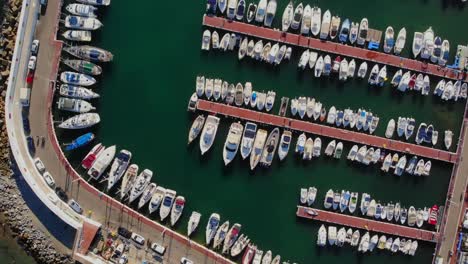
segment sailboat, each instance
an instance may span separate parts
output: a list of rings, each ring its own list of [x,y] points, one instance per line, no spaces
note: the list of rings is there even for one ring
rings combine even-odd
[[[262,152],[260,163],[265,166],[270,166],[273,160],[279,141],[280,134],[279,133],[279,128],[275,128],[269,135]]]
[[[69,97],[73,98],[89,100],[90,99],[98,98],[99,96],[100,95],[94,92],[90,89],[82,87],[65,84],[61,84],[60,86],[60,90],[59,91],[60,95]]]
[[[223,151],[223,160],[226,167],[235,157],[238,151],[240,142],[241,140],[243,129],[243,125],[238,122],[235,122],[231,124],[224,146]]]
[[[138,176],[135,181],[130,192],[129,199],[128,203],[130,204],[131,203],[139,197],[144,191],[148,185],[149,185],[153,175],[152,171],[148,169],[144,169]]]
[[[129,165],[132,155],[133,154],[129,151],[124,149],[119,152],[113,162],[111,166],[110,173],[109,171],[108,178],[107,191],[111,190],[114,185],[119,181],[126,171]]]
[[[122,179],[122,181],[120,191],[120,199],[122,200],[128,193],[133,186],[136,180],[138,174],[139,166],[135,164],[131,164],[127,169]]]
[[[209,115],[206,120],[205,124],[201,133],[200,143],[200,147],[201,153],[202,155],[208,151],[211,147],[214,141],[219,123],[220,119],[218,117],[211,115]]]
[[[155,183],[150,183],[144,190],[139,200],[138,205],[138,209],[142,208],[153,196],[156,190],[157,186]]]
[[[191,237],[189,236],[195,231],[198,226],[199,222],[200,222],[201,214],[195,211],[193,211],[189,219],[188,225],[187,228],[187,237]]]

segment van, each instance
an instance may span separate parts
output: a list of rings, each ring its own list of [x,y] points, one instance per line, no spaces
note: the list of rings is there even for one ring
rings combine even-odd
[[[34,164],[36,168],[41,175],[44,174],[45,170],[45,167],[43,163],[39,158],[35,158],[34,160]]]
[[[68,203],[68,204],[76,213],[81,214],[82,214],[83,210],[79,204],[73,199],[71,199]]]
[[[152,250],[160,255],[164,255],[166,248],[157,243],[153,243],[151,246],[151,248]]]
[[[43,177],[48,186],[53,189],[55,188],[55,182],[53,178],[50,174],[49,172],[45,171],[43,175]]]

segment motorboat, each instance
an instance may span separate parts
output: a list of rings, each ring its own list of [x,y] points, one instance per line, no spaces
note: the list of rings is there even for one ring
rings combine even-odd
[[[362,237],[358,247],[358,251],[361,252],[366,253],[369,249],[369,243],[370,237],[369,232],[366,232]]]
[[[347,159],[353,161],[355,160],[358,150],[358,145],[354,145],[349,152],[347,156]]]
[[[228,85],[227,92],[226,96],[225,101],[228,105],[232,105],[234,102],[236,93],[236,89],[234,85],[232,83]]]
[[[71,85],[65,84],[61,84],[60,87],[59,91],[60,95],[70,97],[72,98],[83,99],[87,100],[92,99],[99,98],[99,94],[98,94],[87,88]]]
[[[419,208],[416,212],[416,226],[419,228],[421,228],[424,222],[423,217],[423,211],[420,209]]]
[[[403,49],[405,45],[406,41],[406,35],[407,33],[405,28],[403,27],[404,28],[400,29],[399,33],[398,33],[394,48],[394,53],[397,55],[401,54],[401,52]]]
[[[416,167],[418,160],[417,156],[413,156],[408,163],[408,165],[405,170],[408,174],[413,175],[416,168]]]
[[[368,32],[368,22],[367,18],[363,18],[360,23],[359,26],[359,30],[357,40],[357,44],[362,46],[363,45],[365,44],[367,38]]]
[[[438,35],[434,40],[434,47],[432,53],[430,57],[431,62],[435,64],[439,62],[438,61],[442,53],[442,40]]]
[[[416,78],[414,88],[412,88],[416,91],[421,91],[423,87],[424,82],[424,78],[423,74],[419,73]]]
[[[320,33],[320,39],[325,40],[327,39],[330,31],[331,23],[331,14],[329,10],[326,10],[324,14],[323,15],[321,28]]]
[[[310,52],[309,61],[309,68],[312,69],[315,65],[318,57],[318,53],[316,52]]]
[[[434,49],[434,33],[431,26],[424,32],[423,37],[423,43],[421,53],[420,55],[422,59],[430,59],[430,57]]]
[[[190,144],[193,140],[197,138],[200,133],[201,132],[205,122],[205,118],[203,115],[199,115],[194,121],[190,129],[188,139],[188,144]]]
[[[209,245],[215,236],[220,222],[220,215],[216,213],[212,213],[209,218],[208,221],[206,228],[205,241],[206,245]]]
[[[287,131],[285,130],[282,135],[280,141],[278,151],[278,155],[281,162],[287,155],[289,151],[292,139],[292,133],[291,131]]]
[[[343,213],[348,207],[350,199],[350,193],[351,192],[342,190],[341,195],[340,203],[339,208],[340,206],[340,211]]]
[[[155,183],[149,183],[151,184],[147,185],[142,194],[138,202],[138,209],[140,209],[147,203],[151,200],[156,190],[157,186]]]
[[[385,134],[386,139],[387,138],[392,138],[395,130],[395,121],[396,120],[392,119],[388,122]]]
[[[112,53],[103,49],[95,47],[85,45],[83,46],[74,46],[64,47],[63,50],[72,55],[81,59],[93,61],[103,62],[107,62],[112,61],[113,57]]]
[[[109,6],[111,2],[111,0],[77,0],[77,2],[78,2],[91,5],[102,6]]]
[[[387,239],[385,235],[382,235],[379,239],[377,246],[377,248],[381,250],[385,249],[385,244],[386,246]]]
[[[182,196],[177,196],[171,209],[171,219],[170,217],[171,226],[174,226],[180,218],[181,215],[185,206],[185,198]],[[163,200],[163,204],[164,206],[164,202]]]
[[[293,117],[294,116],[297,114],[298,110],[298,99],[292,99],[291,102],[291,106],[290,104],[291,109],[291,113]]]
[[[303,155],[303,159],[306,160],[310,160],[312,159],[313,151],[313,144],[314,142],[312,138],[308,138],[305,144]]]
[[[346,81],[348,77],[348,63],[346,59],[343,59],[340,64],[339,76],[339,80],[342,81]]]
[[[235,18],[236,14],[237,7],[238,5],[238,1],[236,0],[228,0],[227,6],[227,10],[226,15],[228,19],[233,20]]]
[[[253,145],[253,147],[252,151],[250,155],[250,167],[253,171],[259,162],[262,156],[263,148],[264,148],[267,137],[268,134],[266,130],[260,129],[257,132]]]
[[[351,44],[353,44],[357,41],[359,29],[359,23],[351,22],[351,24],[349,36],[349,40]]]
[[[421,51],[423,48],[423,40],[424,36],[423,33],[419,32],[415,32],[414,35],[412,47],[413,56],[416,58],[421,52]]]
[[[450,44],[448,40],[444,40],[442,43],[441,50],[441,55],[438,59],[438,64],[442,66],[445,66],[449,58],[450,52]]]
[[[335,226],[329,226],[328,229],[328,239],[329,245],[331,245],[332,246],[336,244],[337,234],[337,230]]]
[[[70,13],[73,15],[85,17],[90,17],[95,18],[97,17],[95,13],[95,12],[97,9],[97,7],[90,5],[74,3],[70,4],[68,4],[65,9]]]
[[[377,245],[379,240],[379,239],[378,235],[374,235],[370,240],[369,247],[369,251],[372,252]]]
[[[92,178],[90,179],[98,180],[106,169],[109,166],[113,159],[115,155],[116,149],[116,145],[109,147],[102,151],[96,158],[92,165],[87,172],[87,174]]]
[[[319,57],[316,62],[314,72],[314,76],[316,77],[320,77],[322,74],[324,67],[324,61],[322,56],[319,56]]]
[[[453,132],[450,130],[445,130],[444,137],[444,144],[446,148],[446,149],[450,149],[450,148],[452,144]]]
[[[140,197],[146,188],[150,183],[153,175],[152,171],[148,169],[144,169],[138,176],[135,181],[130,191],[128,203],[130,204],[134,201],[139,197]]]
[[[363,163],[365,157],[367,152],[367,147],[368,146],[364,145],[360,147],[357,153],[356,158],[355,160],[359,162],[359,163]]]
[[[326,245],[327,237],[327,232],[326,227],[322,224],[320,228],[319,228],[317,240],[317,245],[322,247]]]
[[[397,133],[398,137],[402,137],[405,134],[408,123],[407,118],[403,117],[399,117],[398,119],[397,128]]]
[[[292,21],[290,27],[294,30],[298,30],[301,24],[302,18],[304,11],[303,5],[302,3],[298,3],[300,4],[295,8]]]
[[[358,246],[360,238],[360,234],[359,230],[356,229],[353,233],[350,244],[353,248],[354,247]]]
[[[341,198],[341,193],[337,192],[335,192],[333,198],[333,210],[337,210],[340,204]]]
[[[256,254],[257,248],[255,245],[249,244],[247,248],[247,251],[246,249],[242,258],[242,264],[249,264],[251,263],[253,259]]]
[[[407,124],[405,130],[405,137],[407,141],[412,135],[413,135],[416,123],[414,118],[407,118]]]
[[[325,150],[325,155],[330,156],[332,156],[334,152],[336,145],[336,140],[331,140],[333,141],[330,141]]]
[[[401,176],[402,172],[403,173],[406,166],[407,161],[406,156],[402,156],[398,161],[398,162],[395,169],[394,174],[398,176]]]
[[[418,243],[417,240],[413,240],[415,241],[412,241],[410,248],[408,252],[408,255],[413,256],[414,256],[416,251],[418,247]]]
[[[348,70],[347,77],[350,78],[354,78],[355,73],[356,69],[356,63],[354,59],[352,59],[349,64],[348,66]]]
[[[274,62],[275,65],[279,65],[285,57],[287,49],[287,47],[286,45],[282,45],[279,49],[275,57]]]
[[[385,247],[385,249],[390,251],[393,243],[393,239],[394,238],[390,237],[386,240]]]
[[[336,146],[333,156],[336,159],[340,159],[343,151],[343,144],[342,142],[338,142],[338,144]]]
[[[217,31],[213,31],[212,35],[211,36],[211,45],[212,49],[218,49],[220,48],[220,44],[219,40],[220,42],[219,33],[218,35]]]
[[[196,79],[196,93],[198,97],[202,97],[205,92],[205,77],[203,76],[197,76]]]
[[[368,66],[367,67],[367,62],[363,61],[365,62],[362,62],[358,70],[357,77],[363,79],[364,79],[367,74]]]
[[[97,109],[88,102],[81,99],[70,98],[64,97],[60,97],[58,101],[57,102],[57,107],[60,111],[61,110],[78,113],[86,113],[90,111]]]
[[[306,110],[306,114],[308,118],[312,118],[313,116],[315,105],[315,98],[312,98],[308,97],[307,99]]]
[[[402,209],[400,204],[398,201],[395,205],[394,210],[394,216],[395,222],[399,222],[401,214]]]
[[[437,205],[433,205],[429,212],[428,224],[436,226],[434,225],[436,225],[438,221],[439,207]]]
[[[237,3],[236,16],[235,14],[236,19],[242,21],[244,16],[245,12],[246,5],[245,0],[239,0],[238,5]]]
[[[401,80],[403,75],[403,71],[401,69],[397,71],[394,75],[391,81],[391,85],[394,87],[397,87],[399,84]]]
[[[254,54],[255,44],[254,40],[253,39],[249,40],[249,41],[247,45],[247,49],[246,54],[247,56],[252,58]]]
[[[100,75],[102,72],[102,68],[94,63],[83,60],[65,59],[67,60],[63,60],[63,63],[74,70],[85,74],[92,75]]]
[[[211,15],[212,15],[216,14],[217,4],[217,0],[207,0],[206,5],[206,12]],[[221,1],[225,4],[226,4],[226,0],[219,0]]]
[[[244,58],[247,52],[248,40],[247,38],[244,38],[241,43],[238,51],[238,59],[241,60]]]
[[[169,215],[174,204],[175,199],[176,195],[176,192],[172,190],[166,189],[166,192],[161,205],[159,213],[161,221],[165,221],[163,220]]]
[[[252,261],[252,264],[261,264],[261,260],[263,256],[263,251],[258,249],[257,249],[255,253],[255,255]]]
[[[301,155],[304,153],[305,144],[307,139],[305,133],[303,133],[298,137],[295,149],[295,152]]]
[[[301,34],[307,35],[310,33],[312,16],[312,10],[311,6],[307,4],[304,9],[303,12],[303,14],[301,26]]]
[[[246,18],[248,23],[250,23],[254,20],[256,15],[257,5],[252,3],[250,3],[247,10],[247,16]],[[224,0],[220,0],[222,1]]]
[[[319,157],[320,155],[322,143],[321,139],[318,137],[314,140],[313,151],[313,155],[311,156],[315,157]]]
[[[277,43],[273,45],[267,57],[267,59],[266,61],[271,64],[273,64],[275,63],[276,55],[278,54],[279,48],[280,47],[278,43]]]
[[[381,170],[385,172],[388,172],[392,164],[392,158],[391,154],[387,154],[387,155],[384,160],[382,165]]]
[[[333,205],[334,193],[332,189],[329,189],[326,194],[324,201],[324,205],[325,209],[330,209],[332,206]]]
[[[423,143],[425,138],[426,138],[427,126],[425,123],[421,123],[419,126],[416,136],[416,138],[415,140],[417,144],[419,144]]]
[[[211,32],[207,29],[203,32],[202,39],[201,50],[209,51],[210,50],[211,36]]]
[[[311,33],[315,36],[316,36],[320,33],[321,25],[321,9],[318,7],[314,6],[312,9],[311,24]]]
[[[256,10],[255,21],[258,23],[262,23],[264,22],[267,6],[267,0],[260,0]]]
[[[244,86],[243,93],[244,101],[244,105],[247,106],[249,105],[251,99],[252,93],[252,86],[251,82],[246,82]]]
[[[282,30],[283,32],[287,32],[289,29],[291,25],[293,19],[294,13],[294,7],[292,1],[290,1],[284,11],[282,17]]]
[[[272,91],[268,91],[266,95],[265,104],[265,109],[268,113],[273,108],[275,99],[276,97],[276,92]]]
[[[222,253],[226,254],[236,241],[240,234],[241,226],[240,224],[236,223],[229,229],[229,230],[226,235],[223,246]]]
[[[310,57],[310,50],[306,49],[302,54],[299,61],[298,65],[298,69],[299,68],[303,70],[308,64]]]
[[[129,192],[132,188],[135,182],[138,175],[139,166],[135,164],[131,164],[127,169],[123,176],[120,191],[120,199],[122,200]]]
[[[329,109],[328,114],[326,121],[329,124],[334,124],[336,120],[337,112],[335,106],[333,106]]]
[[[341,56],[337,56],[333,62],[332,72],[338,73],[339,72],[342,59]]]
[[[307,98],[305,97],[299,97],[298,100],[298,113],[301,119],[305,116],[307,107]],[[317,102],[316,105],[317,107]]]
[[[341,227],[338,232],[337,237],[336,245],[339,247],[342,247],[344,245],[346,237],[346,229],[343,227]]]
[[[430,85],[430,80],[428,75],[425,75],[423,79],[423,85],[421,90],[421,94],[427,96],[429,93],[431,88]]]
[[[222,50],[223,51],[227,51],[228,48],[230,43],[231,35],[229,33],[225,33],[221,39],[218,49]],[[208,43],[209,45],[209,40]],[[209,50],[209,47],[208,48]]]
[[[148,208],[150,213],[151,214],[157,210],[160,206],[162,202],[166,192],[166,189],[161,186],[157,186],[153,195],[150,200]]]
[[[258,92],[257,95],[257,101],[256,105],[258,110],[261,111],[264,109],[266,101],[266,96],[267,96],[266,94],[262,92]]]
[[[111,190],[114,185],[120,180],[126,171],[129,165],[130,161],[132,157],[132,153],[130,151],[123,149],[118,153],[113,162],[111,166],[111,168],[108,175],[107,186],[107,191]]]
[[[339,30],[339,27],[341,22],[341,18],[338,16],[332,16],[330,30],[330,34],[329,34],[331,39],[334,40],[338,34]]]
[[[95,125],[99,123],[100,121],[100,116],[96,113],[86,113],[82,114],[79,114],[69,118],[64,121],[58,125],[59,128],[68,129],[82,129],[90,127]]]
[[[314,202],[316,198],[317,192],[317,188],[313,187],[309,187],[307,194],[307,202],[308,206],[311,206]]]
[[[205,153],[210,149],[213,144],[214,140],[216,136],[217,130],[219,123],[220,119],[218,117],[211,115],[209,115],[206,120],[205,124],[201,133],[200,142],[200,148],[202,156]]]
[[[84,74],[80,73],[65,71],[66,72],[62,72],[60,76],[60,80],[64,83],[73,85],[84,86],[90,86],[96,83],[96,79],[89,75]]]
[[[82,167],[87,170],[93,165],[97,158],[106,148],[102,143],[98,143],[91,149],[82,161],[81,164]]]
[[[343,22],[341,26],[341,29],[339,35],[339,41],[343,43],[346,43],[348,39],[350,28],[351,24],[349,19],[347,17]]]
[[[401,79],[398,85],[397,84],[397,89],[400,91],[404,92],[409,88],[409,84],[411,80],[411,76],[412,76],[410,71],[406,72],[405,72],[401,78]]]
[[[210,100],[213,95],[214,83],[214,79],[206,78],[205,83],[205,87],[204,89],[206,98]]]
[[[260,163],[264,166],[270,166],[273,160],[274,154],[275,156],[276,149],[278,145],[280,136],[279,128],[275,128],[269,135],[266,142],[261,156]]]
[[[231,248],[230,253],[231,257],[235,257],[239,255],[247,246],[249,244],[250,240],[248,237],[248,236],[241,234],[240,236]]]
[[[83,30],[66,30],[62,35],[65,39],[73,41],[90,42],[92,39],[92,35],[91,31]]]
[[[373,198],[368,204],[368,205],[365,215],[367,215],[369,217],[374,217],[376,216],[377,204],[375,200]],[[371,197],[367,198],[370,199],[370,198]],[[362,207],[361,210],[362,212]]]
[[[387,70],[386,66],[384,66],[380,69],[377,80],[377,86],[378,84],[381,88],[382,87],[387,79]]]
[[[351,192],[349,202],[348,208],[350,213],[353,214],[355,211],[357,206],[358,198],[358,193],[356,192]]]
[[[222,83],[223,83],[221,79],[214,79],[213,94],[213,98],[217,101],[221,98],[222,92]]]
[[[385,32],[384,45],[384,52],[386,53],[390,53],[393,49],[395,45],[394,36],[394,31],[393,27],[389,26],[386,30]]]
[[[247,158],[250,154],[252,150],[256,133],[257,133],[257,126],[256,124],[251,122],[247,122],[245,126],[245,130],[244,130],[242,139],[241,148],[241,155],[243,159]]]
[[[226,167],[235,157],[238,151],[242,136],[243,130],[244,129],[243,125],[238,122],[235,122],[231,124],[224,146],[223,151],[223,160]]]
[[[235,89],[235,91],[234,102],[236,106],[241,106],[243,102],[244,97],[243,96],[243,87],[241,83],[237,83]]]
[[[198,226],[199,222],[200,222],[201,214],[195,211],[193,211],[189,219],[188,225],[187,228],[187,237],[190,237],[193,232],[195,231]]]
[[[416,210],[412,205],[408,210],[408,225],[412,227],[413,226],[414,226],[417,220],[417,214]]]
[[[356,125],[357,130],[360,131],[365,125],[367,118],[368,112],[363,109],[358,109]]]
[[[69,15],[65,17],[65,26],[66,28],[83,30],[95,30],[99,29],[103,25],[98,19],[91,17],[86,17],[71,15]]]
[[[375,85],[378,84],[379,72],[380,71],[379,68],[378,64],[375,64],[371,70],[371,72],[368,79],[368,83],[371,85]]]
[[[267,27],[271,27],[273,19],[274,19],[276,12],[277,7],[277,3],[276,0],[269,0],[266,9],[266,14],[264,22],[264,25]],[[259,5],[260,7],[260,4]]]
[[[397,237],[394,241],[393,239],[393,242],[390,251],[391,249],[391,252],[395,253],[399,250],[400,244],[400,238]]]
[[[328,76],[330,75],[332,67],[331,62],[331,57],[328,55],[327,54],[324,58],[324,62],[323,75]]]

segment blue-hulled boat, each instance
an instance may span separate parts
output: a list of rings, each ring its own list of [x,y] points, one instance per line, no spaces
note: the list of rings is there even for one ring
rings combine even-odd
[[[206,12],[212,14],[216,14],[217,4],[217,0],[207,0],[207,3]]]
[[[370,125],[372,121],[373,115],[371,112],[368,112],[364,123],[363,126],[364,131],[367,131],[368,130]]]
[[[421,144],[424,140],[426,138],[426,134],[427,126],[425,123],[421,123],[418,129],[416,137],[416,142],[417,144]]]
[[[90,132],[80,136],[71,142],[70,144],[66,145],[65,150],[69,151],[72,150],[79,148],[86,145],[93,140],[95,136],[94,135],[94,134]]]
[[[342,24],[342,26],[339,35],[339,41],[346,44],[350,30],[350,21],[347,17]]]
[[[407,123],[405,131],[405,136],[407,141],[410,138],[414,132],[415,126],[416,125],[415,120],[414,118],[407,118]]]
[[[411,174],[412,175],[413,175],[416,167],[416,165],[418,161],[418,160],[417,156],[413,156],[410,160],[406,169],[405,169],[407,173]]]
[[[344,116],[344,112],[341,110],[340,109],[337,113],[337,117],[335,122],[338,127],[342,125]]]
[[[244,16],[245,10],[245,0],[239,0],[237,7],[236,14],[236,19],[242,21]]]
[[[359,109],[358,114],[358,119],[356,124],[356,128],[359,130],[361,130],[363,126],[366,121],[367,112],[364,110]]]
[[[424,142],[431,144],[432,142],[432,138],[434,130],[434,128],[432,124],[427,127],[424,139]]]

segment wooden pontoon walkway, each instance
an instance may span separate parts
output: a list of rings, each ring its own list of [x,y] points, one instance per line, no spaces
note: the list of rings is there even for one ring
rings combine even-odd
[[[420,240],[431,242],[436,242],[438,237],[438,233],[426,230],[395,224],[388,222],[379,221],[332,212],[316,209],[299,206],[298,205],[296,215],[303,218],[345,226],[381,233],[390,234],[388,235],[403,237]],[[312,211],[317,214],[315,216],[307,212]]]
[[[281,31],[230,20],[220,17],[203,15],[203,25],[219,29],[259,38],[265,39],[290,45],[299,46],[329,53],[337,54],[362,60],[370,61],[395,67],[432,75],[449,79],[462,79],[468,83],[468,76],[464,76],[463,72],[432,64],[380,52],[329,41],[323,41],[317,38],[312,38],[292,33],[285,33]],[[411,48],[411,33],[406,42],[406,49]]]
[[[354,142],[358,144],[372,146],[423,157],[453,163],[457,162],[457,154],[437,149],[404,142],[362,133],[329,126],[274,115],[233,106],[204,100],[198,100],[197,109],[213,113],[251,121],[304,132],[351,142]]]

